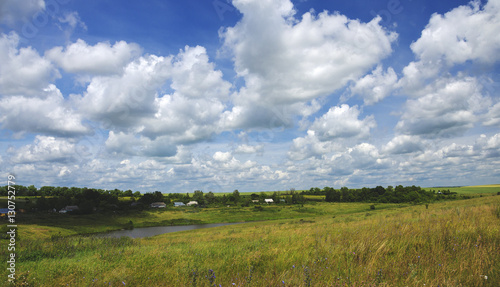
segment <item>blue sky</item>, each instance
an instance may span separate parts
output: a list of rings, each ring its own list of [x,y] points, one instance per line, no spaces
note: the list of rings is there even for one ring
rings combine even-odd
[[[499,62],[500,58],[500,5],[499,1],[294,1],[285,0],[145,1],[110,1],[34,0],[25,1],[5,0],[0,6],[0,169],[6,175],[13,172],[21,184],[131,189],[141,191],[190,192],[196,189],[219,192],[300,189],[319,187],[410,185],[431,186],[490,184],[499,182],[500,140]]]

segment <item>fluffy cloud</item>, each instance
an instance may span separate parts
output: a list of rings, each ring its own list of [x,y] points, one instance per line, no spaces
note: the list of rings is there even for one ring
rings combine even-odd
[[[39,95],[41,91],[47,87],[50,82],[60,76],[58,72],[50,61],[40,56],[37,51],[30,47],[22,48],[18,49],[19,41],[19,36],[12,31],[9,35],[1,34],[0,41],[0,72],[0,95],[11,95],[34,96]]]
[[[118,75],[94,77],[88,86],[85,94],[79,99],[75,99],[76,103],[93,119],[103,123],[105,127],[118,132],[134,133],[150,138],[152,144],[159,137],[171,144],[183,144],[196,142],[210,137],[220,130],[218,124],[225,106],[223,101],[228,98],[231,85],[222,78],[222,73],[214,68],[214,64],[209,61],[204,47],[186,47],[175,56],[163,57],[151,55],[141,57],[126,66],[122,75]],[[174,92],[160,96],[162,91],[170,88]],[[170,81],[170,87],[166,86]]]
[[[428,180],[434,182],[431,184],[438,184],[451,181],[458,182],[470,180],[472,176],[480,182],[484,179],[496,178],[498,176],[497,167],[499,163],[500,154],[499,133],[489,137],[485,135],[481,135],[473,144],[462,143],[458,144],[454,142],[442,145],[437,143],[435,148],[429,148],[413,157],[406,158],[402,158],[399,163],[398,173],[403,174],[412,175],[419,180]]]
[[[308,130],[306,137],[299,137],[294,139],[290,148],[288,152],[288,158],[295,161],[298,161],[313,157],[319,157],[332,151],[336,146],[334,143],[327,141],[320,141],[313,130]]]
[[[228,98],[231,85],[222,78],[222,73],[214,68],[213,64],[209,62],[205,48],[197,46],[193,48],[187,47],[175,58],[171,71],[172,75],[171,80],[174,93],[163,96],[155,100],[156,112],[153,117],[144,118],[142,122],[143,128],[142,133],[147,136],[153,138],[160,135],[170,135],[175,143],[191,143],[209,138],[215,133],[220,132],[219,123],[225,106],[224,100]]]
[[[464,78],[462,79],[444,79],[436,81],[432,87],[433,92],[427,94],[416,99],[408,100],[403,114],[396,127],[399,132],[411,135],[419,135],[425,137],[446,137],[463,134],[466,130],[470,129],[477,120],[477,113],[486,109],[490,102],[488,98],[483,97],[480,92],[480,87],[475,78]]]
[[[425,149],[425,145],[423,141],[417,136],[400,135],[395,137],[383,148],[384,152],[391,154],[406,154],[423,151]]]
[[[131,59],[140,55],[141,49],[136,43],[127,43],[123,41],[116,42],[114,45],[104,42],[100,42],[93,46],[88,45],[84,40],[78,39],[76,42],[68,45],[64,48],[59,46],[46,51],[45,57],[49,59],[68,72],[73,73],[80,73],[97,75],[112,74],[119,74],[123,72],[123,68],[129,63]]]
[[[33,144],[27,145],[18,149],[12,149],[8,152],[13,155],[10,159],[11,163],[22,164],[41,162],[69,162],[74,160],[77,153],[74,143],[69,142],[66,140],[53,137],[41,136],[36,136]]]
[[[352,184],[358,185],[375,179],[379,182],[387,182],[387,174],[393,165],[391,161],[383,157],[376,146],[368,143],[362,143],[349,147],[337,147],[332,155],[323,155],[320,157],[310,157],[307,161],[297,162],[288,162],[287,172],[289,172],[291,178],[299,184],[309,181],[314,183],[317,186],[332,186],[332,182],[336,187]]]
[[[434,14],[418,40],[410,46],[418,60],[407,65],[403,70],[403,76],[398,83],[398,87],[401,87],[406,94],[419,96],[429,92],[428,83],[441,74],[446,75],[449,69],[457,65],[469,62],[490,65],[500,60],[500,40],[496,33],[500,28],[500,0],[491,0],[483,6],[477,1],[472,2],[466,6],[460,6],[444,14]]]
[[[172,81],[171,88],[175,90],[175,93],[191,99],[227,99],[231,85],[222,79],[222,72],[215,69],[215,65],[210,62],[205,48],[200,46],[192,47],[186,46],[175,58],[172,67]]]
[[[88,86],[85,95],[80,99],[76,99],[77,105],[92,119],[105,122],[105,126],[112,127],[127,128],[137,122],[141,118],[156,113],[155,100],[157,96],[157,91],[164,85],[166,80],[170,74],[170,59],[153,55],[149,55],[138,59],[128,64],[124,70],[123,75],[119,76],[108,76],[94,77]]]
[[[87,135],[93,132],[90,129],[82,124],[83,119],[81,115],[72,108],[64,99],[60,91],[53,85],[49,85],[49,87],[40,93],[41,98],[29,98],[22,96],[13,96],[0,99],[0,122],[2,129],[7,129],[19,134],[23,134],[27,132],[66,137],[70,137]]]
[[[254,153],[260,153],[263,151],[264,145],[257,145],[253,146],[245,144],[241,144],[236,148],[234,152],[237,153],[249,154]]]
[[[318,157],[340,148],[348,141],[354,141],[367,138],[370,134],[370,130],[376,126],[376,124],[373,116],[368,116],[361,120],[359,118],[360,112],[357,106],[351,107],[344,105],[332,107],[329,111],[319,118],[316,119],[310,127],[305,137],[295,138],[288,154],[289,159],[296,160],[301,160],[312,157]]]
[[[229,162],[233,157],[231,153],[229,152],[223,152],[217,151],[219,152],[214,153],[213,158],[215,161],[220,162]]]
[[[366,105],[372,105],[380,101],[389,95],[393,90],[397,81],[397,76],[392,68],[388,68],[385,74],[381,65],[378,65],[371,73],[363,77],[357,81],[350,88],[351,95],[358,95],[362,97]]]
[[[370,133],[370,129],[374,128],[376,124],[373,116],[368,116],[362,120],[358,119],[360,114],[357,106],[351,107],[345,104],[330,108],[328,112],[318,119],[311,125],[310,129],[314,131],[318,138],[323,141],[327,140],[331,140],[339,138],[366,138]]]
[[[469,60],[478,61],[484,63],[491,63],[500,60],[500,39],[497,34],[500,29],[500,2],[497,0],[491,0],[482,7],[479,1],[475,1],[466,6],[460,6],[443,15],[435,14],[431,17],[429,23],[422,32],[422,36],[415,42],[411,46],[414,53],[424,62],[443,60],[448,65],[458,64],[463,63]]]
[[[155,141],[143,136],[137,136],[134,134],[127,134],[122,132],[116,133],[110,130],[108,139],[106,141],[106,147],[110,152],[132,156],[163,157],[172,157],[176,155],[177,151],[176,145],[172,144],[169,138],[165,136],[156,138]]]
[[[264,108],[271,106],[278,110],[278,114],[289,105],[297,104],[294,108],[287,108],[294,115],[301,115],[301,105],[315,98],[328,95],[364,74],[383,58],[391,53],[391,44],[396,38],[396,34],[385,31],[379,24],[380,18],[376,18],[368,23],[362,23],[358,20],[353,20],[337,13],[331,14],[325,11],[317,15],[307,11],[300,20],[294,18],[295,11],[291,2],[287,0],[281,1],[233,1],[233,3],[243,14],[243,19],[233,27],[227,28],[220,33],[224,41],[224,49],[232,54],[237,75],[245,79],[245,86],[234,97],[235,107],[226,116],[227,122],[238,121],[231,126],[239,126],[243,127],[260,126],[268,127],[270,121],[276,113],[272,108]],[[290,113],[284,113],[288,116],[281,120],[282,125],[287,125],[290,121]],[[256,112],[260,112],[258,117],[246,117]]]
[[[491,126],[500,125],[500,102],[499,102],[492,106],[488,112],[485,117],[484,125],[489,126]]]

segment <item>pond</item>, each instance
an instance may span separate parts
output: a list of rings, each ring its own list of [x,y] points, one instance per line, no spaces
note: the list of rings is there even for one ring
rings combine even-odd
[[[204,224],[191,225],[177,226],[162,226],[152,227],[136,228],[129,230],[120,230],[107,232],[98,234],[97,236],[102,237],[115,238],[119,238],[123,236],[134,238],[138,238],[149,237],[162,234],[174,232],[192,230],[197,229],[210,228],[224,226],[228,225],[241,224],[238,222],[234,223],[226,223]]]

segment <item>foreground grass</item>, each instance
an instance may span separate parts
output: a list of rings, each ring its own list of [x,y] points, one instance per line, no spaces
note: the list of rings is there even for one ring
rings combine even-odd
[[[435,204],[426,209],[424,205],[395,209],[330,214],[338,204],[331,205],[331,210],[322,215],[301,219],[278,220],[267,222],[255,222],[217,228],[167,234],[145,239],[110,239],[80,236],[46,239],[24,239],[19,242],[18,255],[19,264],[17,268],[17,286],[220,286],[284,286],[424,286],[497,286],[500,281],[500,195],[480,198]],[[0,253],[4,259],[7,255],[3,247]],[[0,275],[7,279],[5,268]]]
[[[324,215],[330,215],[358,213],[370,210],[370,203],[322,203],[311,203],[303,206],[299,205],[288,206],[284,205],[261,205],[258,209],[253,206],[245,207],[197,208],[193,207],[177,208],[172,207],[158,210],[133,211],[125,213],[114,213],[82,215],[68,215],[40,213],[20,215],[19,231],[22,238],[28,239],[43,238],[47,239],[53,236],[63,236],[101,232],[120,229],[124,228],[130,220],[135,227],[180,225],[258,221],[281,219],[306,218]],[[376,209],[394,209],[407,205],[395,204],[378,204]]]

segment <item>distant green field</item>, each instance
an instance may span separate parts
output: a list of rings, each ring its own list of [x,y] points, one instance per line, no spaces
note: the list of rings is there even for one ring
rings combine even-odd
[[[500,184],[496,184],[492,185],[482,185],[474,186],[452,187],[437,187],[425,188],[428,190],[450,190],[450,192],[456,192],[457,194],[466,195],[473,195],[488,194],[500,192]]]

